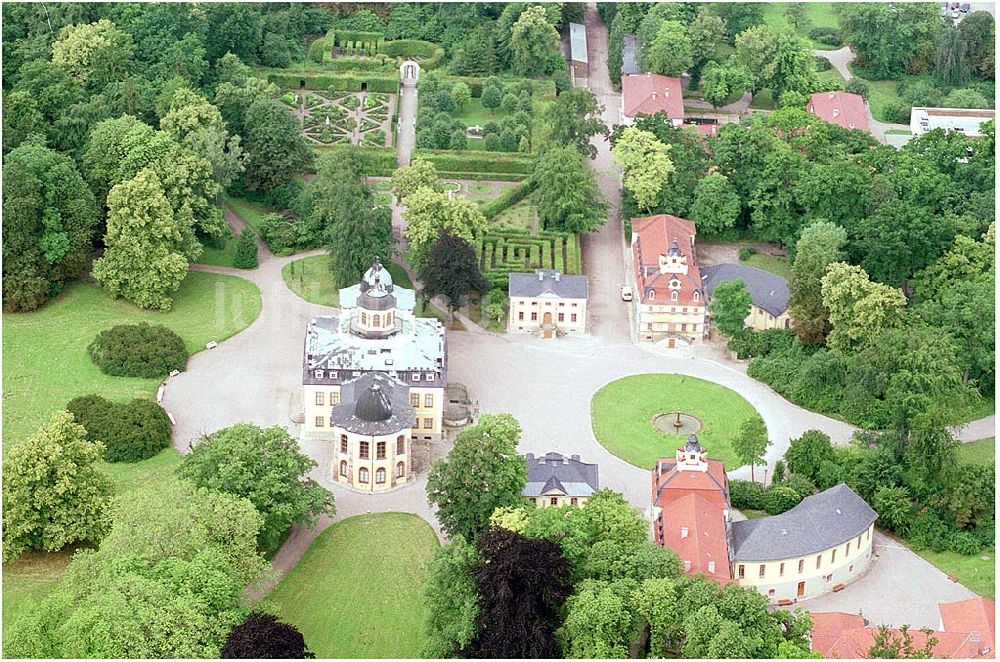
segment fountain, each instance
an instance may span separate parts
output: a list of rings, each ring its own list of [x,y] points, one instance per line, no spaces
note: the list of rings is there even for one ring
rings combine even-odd
[[[678,411],[663,413],[655,416],[652,421],[652,425],[659,431],[669,435],[684,436],[696,433],[702,429],[703,425],[699,419],[693,415]]]

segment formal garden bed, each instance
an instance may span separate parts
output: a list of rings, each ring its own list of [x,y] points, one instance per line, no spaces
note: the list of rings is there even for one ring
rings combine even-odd
[[[282,619],[298,628],[317,658],[419,658],[426,638],[426,623],[429,613],[421,591],[427,565],[439,543],[434,531],[423,519],[408,513],[379,513],[352,517],[333,525],[317,537],[299,562],[265,599],[275,607]]]
[[[302,134],[316,145],[327,147],[337,145],[359,145],[369,147],[384,147],[387,143],[387,136],[391,136],[391,109],[394,105],[394,95],[378,92],[348,92],[331,87],[326,90],[309,90],[304,92],[304,96],[298,91],[287,91],[280,98],[297,116],[301,115]],[[295,103],[289,103],[290,97]]]
[[[94,393],[116,401],[153,396],[163,377],[151,378],[114,377],[102,374],[87,354],[87,347],[98,333],[118,324],[144,322],[167,326],[182,338],[189,353],[196,353],[211,341],[222,341],[245,328],[257,318],[261,308],[261,298],[256,285],[242,278],[199,272],[189,272],[175,295],[172,309],[168,312],[144,311],[123,300],[112,299],[106,291],[94,285],[80,282],[70,284],[60,296],[39,310],[5,317],[3,340],[5,415],[3,419],[3,434],[6,447],[26,438],[73,397]]]
[[[659,457],[674,457],[675,450],[684,443],[686,437],[666,434],[654,428],[653,419],[662,413],[681,411],[697,417],[703,426],[697,436],[711,459],[723,461],[728,471],[739,466],[730,444],[745,420],[757,415],[755,409],[742,397],[732,390],[714,383],[689,376],[673,374],[643,374],[626,377],[607,384],[594,395],[591,405],[592,424],[596,438],[611,453],[638,467],[651,470]]]

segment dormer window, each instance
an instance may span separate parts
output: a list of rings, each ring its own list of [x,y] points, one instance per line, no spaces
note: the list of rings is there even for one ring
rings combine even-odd
[[[412,376],[412,381],[420,381],[421,378],[420,373],[413,373]]]
[[[650,289],[648,293],[648,297],[650,301],[655,299],[655,290],[651,289]]]
[[[316,378],[320,378],[320,379],[324,377],[324,370],[316,370],[314,374]]]
[[[680,284],[679,280],[673,279],[669,282],[669,287],[672,289],[679,289],[680,285]]]
[[[696,290],[693,294],[693,298],[696,302],[700,300],[700,293],[697,291]]]
[[[675,290],[671,292],[671,300],[674,301],[678,301],[678,292]]]
[[[426,381],[431,382],[432,380],[433,382],[435,377],[434,373],[428,373],[426,376]]]

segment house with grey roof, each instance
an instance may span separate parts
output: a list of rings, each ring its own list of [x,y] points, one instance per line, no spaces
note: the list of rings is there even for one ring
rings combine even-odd
[[[583,506],[599,488],[598,465],[581,462],[579,454],[567,457],[551,451],[540,458],[530,453],[525,456],[527,468],[527,482],[521,494],[538,507]]]
[[[720,284],[728,281],[741,280],[751,297],[751,309],[745,321],[746,327],[758,330],[764,330],[774,328],[791,328],[792,322],[789,312],[790,295],[787,280],[774,273],[740,264],[725,263],[701,267],[702,284],[710,301],[716,287]]]
[[[538,269],[531,273],[511,273],[509,277],[508,294],[509,298],[508,333],[528,333],[550,338],[567,334],[582,335],[587,331],[588,277],[583,275],[566,275],[557,270]]]
[[[731,527],[731,560],[734,578],[742,585],[752,586],[778,604],[787,604],[833,591],[838,591],[865,572],[872,557],[873,534],[877,513],[844,483],[806,498],[786,512],[773,516],[734,522]]]

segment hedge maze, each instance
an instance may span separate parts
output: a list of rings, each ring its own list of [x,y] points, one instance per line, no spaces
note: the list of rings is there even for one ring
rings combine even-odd
[[[542,231],[532,236],[522,231],[494,229],[487,232],[474,243],[479,256],[481,268],[494,288],[507,288],[509,273],[531,271],[538,268],[555,269],[566,274],[578,274],[582,273],[579,236],[571,233],[549,232]]]

